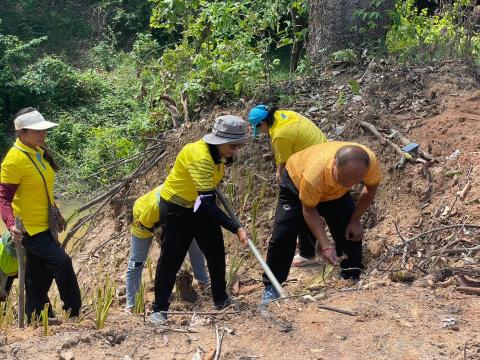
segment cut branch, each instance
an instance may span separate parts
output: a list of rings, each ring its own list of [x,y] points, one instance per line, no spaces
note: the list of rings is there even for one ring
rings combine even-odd
[[[173,98],[165,94],[159,97],[161,98],[159,99],[163,100],[165,105],[170,113],[172,117],[172,121],[173,125],[174,128],[178,128],[180,126],[181,120],[181,116],[176,104]]]
[[[386,143],[392,147],[395,151],[396,153],[402,157],[402,159],[410,160],[411,162],[412,158],[411,155],[407,153],[402,151],[400,147],[388,139],[381,135],[374,125],[368,122],[363,121],[359,123],[361,127],[370,132],[377,138],[382,145]]]

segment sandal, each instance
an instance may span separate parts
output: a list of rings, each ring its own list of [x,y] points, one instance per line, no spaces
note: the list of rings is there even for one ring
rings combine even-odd
[[[316,257],[310,258],[306,258],[300,255],[301,254],[296,254],[293,259],[292,264],[293,267],[302,267],[312,265],[317,263]]]

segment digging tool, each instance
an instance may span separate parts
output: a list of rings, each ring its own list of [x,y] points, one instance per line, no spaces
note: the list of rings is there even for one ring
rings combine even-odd
[[[256,247],[251,239],[248,239],[248,245],[251,251],[254,255],[257,260],[260,264],[271,283],[274,287],[281,298],[285,298],[286,296],[284,291],[282,287],[277,280],[267,264],[263,259],[260,253]],[[239,220],[235,214],[232,210],[227,201],[227,200],[221,191],[217,188],[215,191],[218,197],[231,218],[239,222]]]
[[[19,328],[24,328],[24,322],[25,300],[25,250],[21,243],[15,241],[15,245],[17,254],[18,266],[18,302],[17,300],[18,308],[18,324]],[[19,217],[16,217],[15,222],[15,227],[20,231],[24,232],[25,230],[22,221]]]

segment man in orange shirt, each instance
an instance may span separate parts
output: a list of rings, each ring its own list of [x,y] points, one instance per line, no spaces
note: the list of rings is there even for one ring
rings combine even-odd
[[[287,160],[286,169],[281,179],[279,199],[276,210],[274,227],[267,254],[267,263],[280,283],[287,279],[293,257],[295,252],[296,238],[302,226],[306,225],[318,242],[322,255],[328,263],[335,264],[338,256],[346,256],[340,263],[342,278],[358,279],[363,268],[362,261],[362,240],[363,229],[360,219],[374,199],[381,177],[380,169],[377,159],[371,150],[360,144],[344,142],[329,142],[311,146],[294,154]],[[279,296],[264,274],[265,291],[262,300],[263,305]],[[356,206],[349,192],[349,188],[362,182],[365,184]],[[332,246],[326,234],[324,221],[326,222],[336,246]]]

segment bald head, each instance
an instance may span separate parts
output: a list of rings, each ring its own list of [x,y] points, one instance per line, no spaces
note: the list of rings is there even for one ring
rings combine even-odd
[[[358,146],[352,145],[347,145],[338,150],[335,155],[335,169],[334,173],[336,181],[346,187],[350,187],[361,182],[366,174],[370,163],[369,155],[365,150]]]

